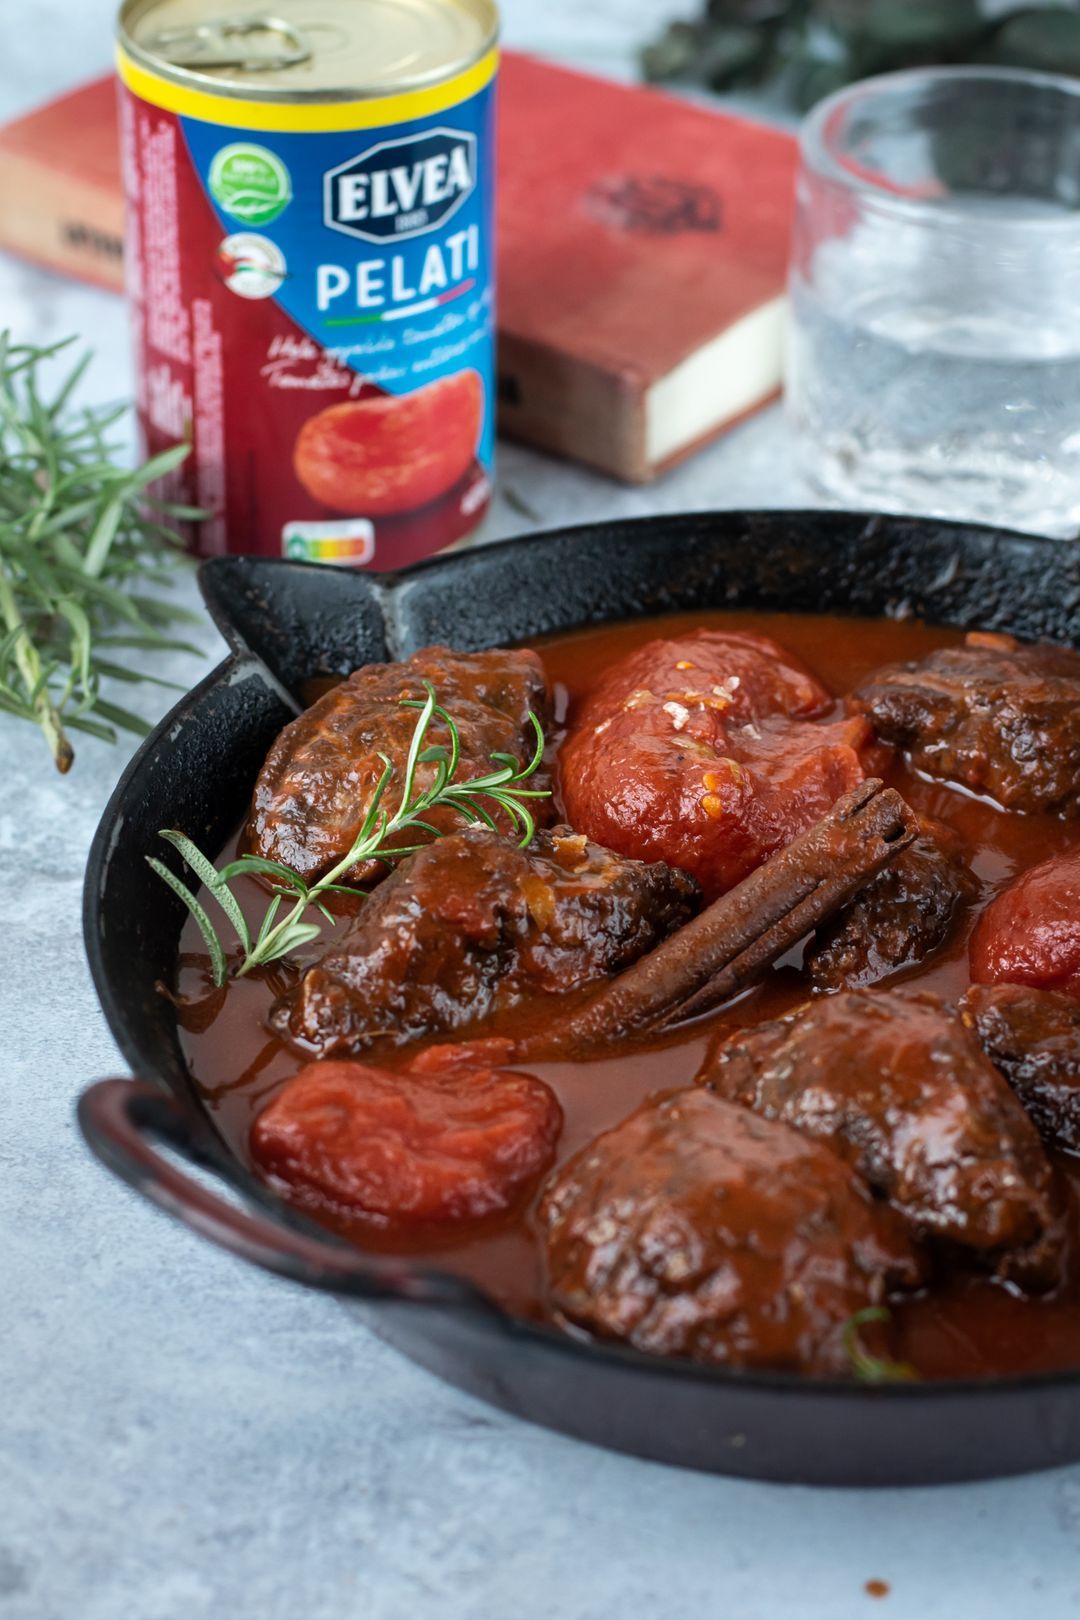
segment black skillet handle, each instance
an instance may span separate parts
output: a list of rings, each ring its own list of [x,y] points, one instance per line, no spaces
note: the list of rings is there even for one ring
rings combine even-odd
[[[258,1207],[241,1208],[200,1182],[160,1151],[162,1141],[189,1163],[199,1163],[185,1110],[170,1096],[145,1083],[109,1078],[93,1084],[79,1099],[77,1112],[81,1131],[95,1155],[111,1170],[160,1209],[229,1252],[268,1271],[311,1288],[368,1299],[457,1307],[482,1305],[482,1297],[457,1278],[425,1271],[392,1257],[364,1255],[334,1237],[288,1225]]]

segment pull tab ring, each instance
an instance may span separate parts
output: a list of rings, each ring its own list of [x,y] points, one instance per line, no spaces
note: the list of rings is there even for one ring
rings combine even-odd
[[[147,47],[174,66],[202,70],[226,68],[244,72],[260,72],[284,69],[309,61],[313,55],[313,47],[302,30],[282,18],[263,14],[221,18],[162,30],[145,42]],[[250,43],[252,36],[270,36],[273,42],[268,50],[255,50]]]

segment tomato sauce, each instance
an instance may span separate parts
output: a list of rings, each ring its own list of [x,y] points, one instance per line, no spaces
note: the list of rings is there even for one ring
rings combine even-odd
[[[565,722],[607,666],[650,639],[705,628],[745,631],[773,638],[797,655],[838,698],[884,662],[915,658],[962,640],[961,632],[915,622],[767,613],[727,612],[671,615],[579,631],[534,641],[556,690],[558,718]],[[995,1282],[961,1273],[938,1280],[921,1295],[893,1306],[897,1352],[924,1377],[962,1377],[1068,1368],[1080,1364],[1080,1263],[1075,1261],[1066,1284],[1053,1296],[1033,1299]],[[201,1096],[229,1146],[249,1165],[248,1138],[253,1117],[303,1063],[267,1031],[262,1020],[296,971],[287,964],[207,994],[206,964],[193,923],[185,931],[178,984],[182,1043]],[[734,1004],[626,1052],[587,1062],[530,1063],[527,1069],[553,1087],[566,1118],[556,1161],[562,1163],[594,1136],[620,1122],[652,1093],[692,1083],[710,1039],[721,1029],[742,1027],[787,1012],[808,994],[796,960],[789,958]],[[889,767],[887,778],[918,812],[947,822],[962,838],[980,892],[960,917],[946,946],[926,963],[895,977],[955,1001],[969,986],[968,940],[983,907],[1020,872],[1080,846],[1077,826],[1048,816],[1010,814],[957,789],[928,781],[899,762]],[[547,1315],[533,1201],[528,1207],[460,1232],[445,1227],[392,1238],[359,1221],[335,1220],[336,1228],[368,1250],[407,1253],[469,1278],[514,1314],[541,1319]],[[1074,1210],[1080,1210],[1080,1161],[1058,1154]],[[261,911],[266,897],[251,885],[252,912]]]

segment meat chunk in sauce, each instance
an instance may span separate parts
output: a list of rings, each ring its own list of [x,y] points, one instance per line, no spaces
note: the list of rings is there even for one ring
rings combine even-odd
[[[1022,985],[973,986],[961,1001],[961,1015],[973,1029],[985,1052],[1008,1082],[1046,1142],[1080,1152],[1080,1002],[1065,994]]]
[[[853,694],[853,708],[868,715],[879,738],[908,752],[914,766],[935,778],[955,782],[1012,810],[1057,812],[1070,817],[1080,814],[1080,654],[1052,644],[1022,645],[1009,636],[972,633],[962,646],[938,649],[920,661],[887,666],[866,680]]]
[[[276,1007],[272,1025],[288,1039],[321,1056],[354,1055],[379,1042],[395,1045],[463,1028],[531,997],[559,997],[621,971],[691,916],[700,902],[694,880],[661,864],[647,865],[611,854],[565,828],[540,833],[526,850],[480,826],[438,840],[407,859],[366,901],[351,926]]]
[[[713,1093],[830,1144],[904,1217],[917,1237],[933,1237],[978,1253],[1004,1275],[1038,1288],[1056,1282],[1060,1238],[1052,1171],[1033,1124],[963,1022],[932,994],[853,990],[817,1000],[788,1018],[765,1023],[720,1041],[698,1077]]]
[[[500,650],[469,654],[435,646],[421,650],[404,663],[367,665],[333,688],[279,734],[258,776],[243,840],[244,850],[280,862],[309,881],[322,877],[348,852],[362,826],[387,756],[395,768],[387,805],[397,805],[404,765],[419,715],[401,701],[425,699],[424,680],[434,685],[439,701],[455,720],[461,743],[460,780],[490,773],[494,753],[507,753],[525,762],[532,756],[537,738],[527,716],[532,712],[545,727],[550,721],[550,705],[543,667],[537,654],[528,650]],[[426,818],[442,832],[462,826],[461,814],[444,807]],[[362,886],[386,869],[370,862],[350,872],[345,881]],[[426,743],[445,746],[450,740],[445,722],[433,720]],[[433,781],[435,764],[420,764],[415,782],[421,790]],[[535,800],[537,819],[546,819],[548,800]],[[531,785],[544,789],[550,784],[541,770]],[[405,842],[418,840],[412,831]]]
[[[830,695],[793,655],[768,638],[740,633],[704,631],[677,639],[649,642],[608,669],[583,705],[560,752],[559,773],[567,817],[577,829],[625,855],[666,862],[694,874],[709,900],[738,883],[769,855],[819,818],[840,795],[872,773],[870,726],[860,717],[836,717]]]
[[[522,1198],[552,1161],[563,1117],[551,1089],[534,1077],[495,1068],[469,1049],[428,1053],[402,1073],[353,1061],[312,1062],[291,1079],[255,1119],[250,1138],[252,1157],[263,1172],[286,1187],[295,1201],[313,1211],[358,1215],[388,1226],[479,1218],[507,1210]]]
[[[601,1337],[622,1340],[648,1352],[738,1367],[768,1367],[841,1375],[851,1372],[843,1328],[855,1311],[882,1300],[889,1288],[917,1283],[917,1261],[900,1225],[834,1153],[791,1129],[692,1089],[651,1101],[583,1149],[548,1181],[540,1207],[551,1299],[564,1319]]]
[[[1048,860],[1022,874],[993,900],[980,916],[969,946],[972,977],[977,983],[1021,983],[1080,996],[1080,852]]]
[[[926,959],[947,939],[959,905],[975,898],[978,886],[961,856],[958,837],[942,823],[925,820],[915,842],[867,884],[854,900],[816,933],[804,956],[804,965],[816,990],[865,987]]]

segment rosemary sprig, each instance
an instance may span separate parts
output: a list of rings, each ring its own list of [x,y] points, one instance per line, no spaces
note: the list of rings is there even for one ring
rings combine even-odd
[[[115,742],[118,729],[141,733],[148,729],[140,717],[102,696],[102,680],[167,682],[132,670],[123,660],[127,651],[199,650],[164,634],[170,622],[196,618],[146,590],[168,584],[176,536],[157,516],[169,519],[198,518],[194,509],[151,503],[146,487],[174,469],[189,452],[185,444],[169,449],[134,471],[116,466],[109,430],[125,408],[78,408],[71,401],[91,356],[84,354],[51,397],[45,395],[42,371],[73,339],[43,348],[14,344],[6,331],[0,334],[0,710],[38,725],[61,772],[69,770],[75,754],[68,734],[74,730]]]
[[[163,829],[160,836],[174,846],[232,926],[242,955],[231,976],[240,977],[311,942],[321,933],[322,923],[306,919],[308,911],[317,911],[326,922],[335,920],[322,898],[333,892],[358,893],[340,882],[351,869],[368,860],[396,861],[424,846],[419,843],[397,843],[400,834],[423,833],[438,837],[440,831],[424,818],[437,808],[457,810],[468,822],[499,828],[485,800],[506,813],[523,846],[532,841],[536,828],[528,800],[549,796],[548,790],[523,787],[540,766],[544,749],[544,733],[534,713],[528,716],[536,739],[533,754],[523,767],[513,755],[494,753],[491,772],[459,781],[460,739],[455,721],[439,702],[433,685],[425,680],[425,699],[402,699],[402,707],[419,711],[402,774],[400,798],[392,811],[385,801],[396,771],[388,755],[379,754],[383,767],[357,836],[346,855],[322,878],[310,885],[288,867],[264,857],[246,854],[218,869],[183,832]],[[146,857],[150,866],[184,903],[197,924],[209,953],[214,985],[223,985],[229,975],[228,953],[206,908],[182,879],[155,857]],[[253,934],[229,883],[243,875],[273,878],[273,894],[257,931]],[[446,726],[449,744],[430,744],[425,740],[436,718]],[[416,781],[419,765],[435,766],[430,786],[420,790]]]
[[[864,1348],[858,1331],[865,1325],[888,1322],[892,1314],[885,1306],[869,1306],[856,1311],[845,1323],[843,1331],[843,1343],[856,1378],[865,1383],[911,1382],[917,1379],[915,1369],[908,1363],[875,1356]]]

